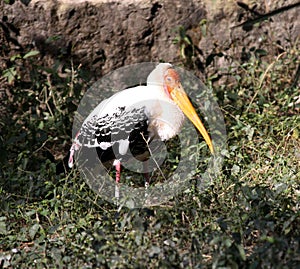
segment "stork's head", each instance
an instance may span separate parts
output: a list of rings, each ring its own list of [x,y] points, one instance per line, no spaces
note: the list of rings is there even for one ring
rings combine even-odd
[[[178,106],[187,117],[195,126],[199,131],[205,140],[211,152],[214,153],[214,150],[211,139],[206,130],[202,122],[198,116],[187,95],[182,86],[178,72],[174,69],[173,69],[171,64],[165,63],[161,63],[151,72],[147,80],[147,84],[157,84],[162,85],[165,92]]]

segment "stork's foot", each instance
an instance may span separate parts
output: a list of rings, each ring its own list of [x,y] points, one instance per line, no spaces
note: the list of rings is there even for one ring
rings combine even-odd
[[[148,160],[147,160],[143,162],[143,175],[145,183],[145,189],[147,190],[149,186],[150,182],[150,176],[148,170],[149,169]]]

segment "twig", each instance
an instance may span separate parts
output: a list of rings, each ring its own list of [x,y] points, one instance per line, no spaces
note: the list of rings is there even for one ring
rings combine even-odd
[[[142,136],[147,145],[149,152],[153,159],[153,160],[161,174],[165,181],[167,180],[164,175],[162,170],[160,169],[159,165],[155,159],[149,146],[148,140],[144,137],[143,133],[140,133]]]
[[[248,20],[245,22],[232,27],[232,28],[236,28],[239,27],[244,26],[248,27],[253,25],[259,22],[266,20],[271,17],[278,14],[293,8],[300,6],[300,2],[297,3],[285,6],[281,8],[279,8],[268,13],[261,15],[260,16],[260,17],[250,20]]]

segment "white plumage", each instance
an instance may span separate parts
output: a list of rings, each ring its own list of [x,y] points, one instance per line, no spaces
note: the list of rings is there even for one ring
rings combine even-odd
[[[184,114],[193,122],[203,136],[212,152],[213,152],[212,143],[203,125],[198,117],[181,85],[178,73],[173,69],[171,64],[167,63],[160,63],[148,76],[146,86],[139,86],[123,90],[103,101],[93,110],[83,123],[81,128],[75,138],[70,151],[69,167],[73,167],[73,157],[75,152],[81,147],[95,147],[100,148],[103,153],[110,150],[117,142],[119,156],[125,155],[133,144],[140,140],[143,135],[149,140],[157,138],[163,141],[167,140],[178,134],[183,123],[184,119]]]

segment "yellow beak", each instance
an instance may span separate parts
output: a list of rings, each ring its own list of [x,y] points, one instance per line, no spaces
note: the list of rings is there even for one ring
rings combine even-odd
[[[187,95],[183,89],[182,85],[179,82],[176,87],[170,92],[171,97],[173,100],[179,107],[187,117],[194,125],[199,131],[203,137],[207,144],[212,154],[214,153],[214,149],[213,146],[212,141],[204,126],[202,122],[198,116]]]

